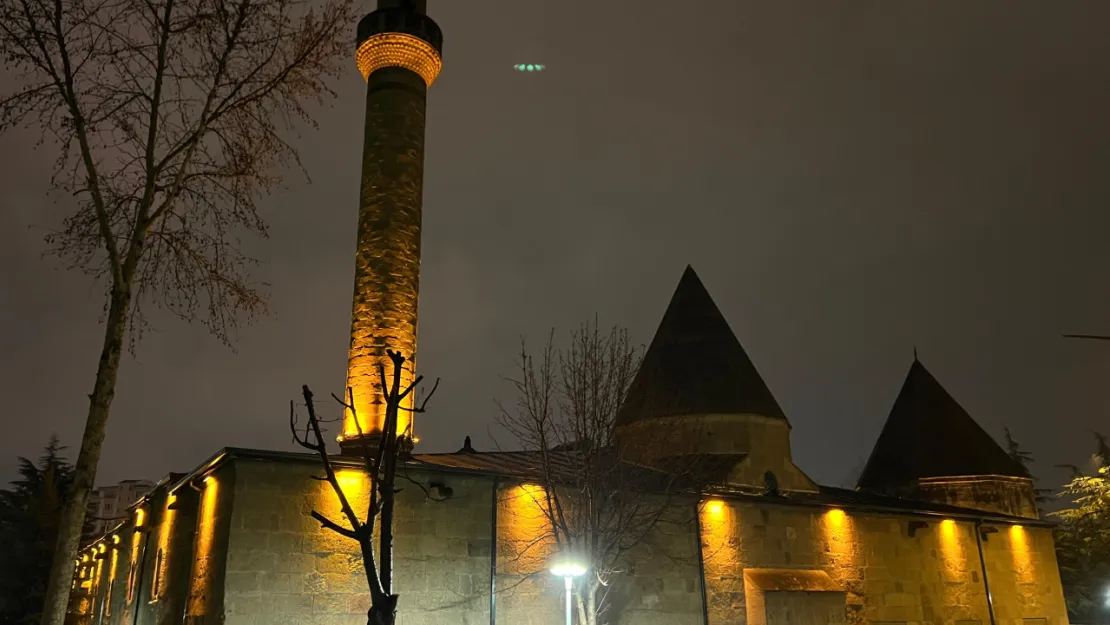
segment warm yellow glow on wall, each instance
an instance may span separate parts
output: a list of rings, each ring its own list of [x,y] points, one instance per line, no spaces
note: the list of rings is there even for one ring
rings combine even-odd
[[[354,469],[344,469],[336,472],[336,477],[337,481],[347,497],[351,500],[357,500],[364,497],[369,487],[369,481],[363,471]]]
[[[134,593],[136,585],[138,573],[138,568],[141,545],[142,533],[136,529],[132,534],[131,551],[129,561],[129,573],[127,585],[126,602],[131,603],[134,599]]]
[[[546,492],[543,487],[532,484],[523,484],[505,489],[501,492],[498,510],[498,553],[503,573],[525,575],[545,571],[550,558],[554,555],[556,547],[547,511],[548,507]]]
[[[742,572],[739,562],[740,560],[733,509],[722,500],[708,500],[700,511],[700,518],[702,534],[703,554],[707,576],[716,577],[728,577],[731,573],[740,576]]]
[[[1032,582],[1034,578],[1032,551],[1030,543],[1030,537],[1025,528],[1019,525],[1015,525],[1010,528],[1010,550],[1012,555],[1015,577],[1022,582]]]
[[[118,569],[119,549],[113,547],[110,562],[108,584],[105,601],[105,615],[110,615],[111,609],[112,596],[115,585],[115,581]],[[119,543],[118,536],[112,536],[114,543]]]
[[[376,70],[386,67],[400,67],[411,70],[421,76],[429,88],[442,69],[442,60],[439,54],[431,45],[417,37],[402,33],[381,33],[370,37],[361,44],[356,53],[356,61],[360,71],[366,80]]]
[[[211,606],[208,599],[214,582],[216,560],[220,555],[213,552],[216,526],[216,516],[219,493],[219,481],[212,476],[207,476],[203,482],[203,490],[197,524],[194,568],[192,574],[192,584],[187,611],[187,616],[205,616]]]
[[[711,623],[731,622],[737,615],[733,607],[734,602],[731,598],[743,596],[744,588],[743,572],[744,564],[742,556],[739,523],[739,510],[725,501],[712,499],[699,506],[699,520],[701,532],[701,549],[706,588],[707,606]]]
[[[95,564],[95,574],[94,574],[92,587],[94,593],[98,592],[102,581],[104,559],[98,559]]]
[[[135,516],[135,528],[143,527],[145,522],[145,518],[146,514],[144,509],[140,507],[136,509]]]
[[[945,570],[954,571],[962,571],[965,566],[966,556],[959,526],[954,520],[946,519],[939,524],[939,537],[941,554],[944,559]]]
[[[823,553],[828,574],[842,584],[851,578],[860,565],[861,553],[858,547],[858,538],[854,520],[841,509],[831,509],[822,514],[818,521],[820,536],[823,544],[819,545],[819,553]]]
[[[155,582],[152,586],[152,595],[154,599],[160,598],[164,590],[166,575],[169,569],[170,551],[170,545],[176,513],[172,506],[177,501],[176,494],[171,494],[167,497],[163,512],[158,541],[157,553],[161,556],[156,559],[154,577]]]
[[[116,545],[120,544],[121,540],[119,535],[113,535],[112,537],[112,541],[114,545]]]
[[[708,500],[705,505],[706,512],[713,518],[718,518],[725,513],[725,505],[723,501],[719,500]]]

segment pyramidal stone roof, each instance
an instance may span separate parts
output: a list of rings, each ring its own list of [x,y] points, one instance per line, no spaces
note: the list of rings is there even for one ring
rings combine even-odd
[[[1027,477],[1024,470],[964,409],[941,385],[916,357],[858,483],[858,488],[879,491],[911,485],[919,478],[988,475]]]
[[[692,267],[687,266],[645,356],[617,418],[618,425],[655,417],[711,413],[724,414],[752,414],[785,419],[785,415]]]

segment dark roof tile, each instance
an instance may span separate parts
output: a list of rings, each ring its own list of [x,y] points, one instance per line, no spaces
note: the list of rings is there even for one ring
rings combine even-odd
[[[618,425],[654,417],[711,413],[736,414],[757,414],[768,417],[786,418],[782,410],[693,269],[687,266],[646,354],[617,418]]]
[[[982,429],[921,363],[915,359],[858,483],[859,488],[877,491],[885,491],[912,485],[918,478],[983,475],[1026,477],[1025,472],[986,431]]]

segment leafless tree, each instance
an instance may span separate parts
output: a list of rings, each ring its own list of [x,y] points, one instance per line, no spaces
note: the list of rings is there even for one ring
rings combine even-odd
[[[265,311],[264,286],[251,281],[247,272],[253,261],[237,247],[242,233],[266,234],[257,201],[281,183],[281,170],[300,161],[288,137],[298,123],[312,124],[308,107],[334,95],[329,85],[350,55],[349,26],[354,16],[351,0],[0,0],[0,50],[13,86],[0,96],[0,131],[28,127],[60,148],[51,180],[54,188],[67,194],[73,207],[59,229],[47,236],[48,248],[105,286],[105,332],[76,469],[73,497],[62,519],[42,624],[62,625],[88,493],[93,485],[126,337],[134,342],[143,324],[142,302],[150,302],[184,319],[200,321],[225,343],[241,312],[250,317]]]
[[[543,517],[542,531],[509,556],[526,563],[524,569],[544,567],[552,556],[569,555],[588,564],[588,574],[573,590],[579,622],[585,625],[605,624],[612,604],[611,591],[618,586],[621,576],[629,572],[637,551],[654,549],[654,537],[665,525],[693,522],[694,500],[683,498],[682,483],[691,473],[657,471],[618,458],[615,429],[617,416],[641,363],[642,350],[632,345],[626,330],[615,328],[603,333],[596,322],[583,324],[570,335],[569,348],[556,349],[553,332],[539,353],[533,356],[522,341],[518,375],[509,379],[518,397],[512,407],[501,406],[498,423],[538,456],[540,487],[514,496],[533,498],[534,509]]]
[[[336,475],[336,470],[327,448],[322,426],[326,421],[317,416],[312,393],[307,385],[302,387],[307,415],[306,424],[300,426],[293,401],[290,405],[290,427],[296,443],[319,455],[325,474],[322,479],[328,482],[338,500],[346,524],[330,519],[314,509],[310,515],[324,527],[356,542],[359,547],[370,592],[371,606],[368,612],[368,625],[391,625],[395,622],[398,597],[393,588],[393,524],[399,461],[411,446],[412,431],[397,432],[399,410],[423,413],[438,384],[438,380],[419,406],[412,409],[403,408],[402,403],[422,381],[422,375],[406,388],[402,388],[402,368],[406,359],[400,352],[386,350],[392,362],[391,380],[388,384],[384,365],[379,366],[380,383],[386,405],[386,418],[376,444],[371,444],[355,411],[352,390],[348,389],[346,403],[333,395],[344,408],[351,411],[361,442],[361,462],[372,482],[366,514],[360,517],[351,504]],[[375,552],[374,537],[377,528],[379,546]]]

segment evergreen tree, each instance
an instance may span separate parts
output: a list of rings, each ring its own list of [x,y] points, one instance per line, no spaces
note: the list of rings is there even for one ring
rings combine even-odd
[[[1098,432],[1093,432],[1097,445],[1096,451],[1094,455],[1095,465],[1100,469],[1110,469],[1110,446],[1105,436]]]
[[[1027,477],[1033,480],[1035,485],[1037,481],[1036,477],[1031,472],[1030,465],[1035,461],[1032,453],[1025,451],[1017,440],[1013,436],[1007,426],[1004,430],[1007,452],[1014,461],[1021,466]],[[1040,510],[1042,504],[1048,501],[1052,491],[1051,489],[1037,488],[1034,485],[1034,496],[1035,502]]]
[[[39,621],[49,574],[61,510],[70,489],[74,468],[62,454],[64,449],[56,437],[52,437],[36,463],[22,456],[18,460],[19,478],[11,483],[9,489],[0,491],[0,543],[4,549],[4,557],[0,559],[0,625],[36,625]]]
[[[1057,557],[1070,619],[1074,622],[1087,623],[1099,623],[1110,622],[1110,533],[1110,454],[1105,437],[1096,433],[1097,448],[1096,453],[1097,467],[1093,475],[1085,475],[1073,466],[1073,479],[1065,486],[1062,496],[1070,498],[1072,506],[1053,514],[1062,520],[1055,532]]]

